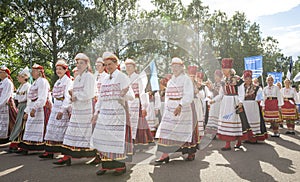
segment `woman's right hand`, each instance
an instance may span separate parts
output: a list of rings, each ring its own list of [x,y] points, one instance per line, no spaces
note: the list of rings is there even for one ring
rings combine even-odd
[[[95,125],[98,117],[98,115],[93,115],[91,122],[94,126]]]
[[[23,120],[27,121],[28,117],[28,114],[26,112],[23,117]]]
[[[62,112],[58,112],[56,118],[57,120],[61,120],[63,115],[63,113]]]

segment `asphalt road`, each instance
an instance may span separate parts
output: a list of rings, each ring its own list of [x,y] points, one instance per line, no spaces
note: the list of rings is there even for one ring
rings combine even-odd
[[[207,181],[211,182],[218,181],[280,181],[284,182],[291,181],[300,181],[300,125],[296,126],[296,136],[281,134],[280,138],[270,138],[264,142],[256,144],[243,144],[243,148],[239,150],[221,151],[220,149],[225,143],[218,140],[214,140],[205,148],[197,152],[196,159],[190,162],[184,160],[183,156],[176,153],[171,155],[171,160],[168,164],[164,164],[157,166],[152,163],[160,154],[155,153],[155,146],[152,150],[145,152],[137,152],[132,163],[127,163],[127,173],[121,176],[113,176],[110,172],[100,177],[95,174],[99,167],[85,164],[90,159],[74,159],[71,166],[56,166],[51,163],[56,160],[42,160],[38,158],[37,153],[30,153],[29,155],[9,154],[6,153],[7,145],[0,146],[0,182],[33,182],[37,181],[48,182],[73,181],[71,182],[94,181],[141,181],[170,182],[185,181],[190,182]],[[287,129],[280,129],[283,134]]]

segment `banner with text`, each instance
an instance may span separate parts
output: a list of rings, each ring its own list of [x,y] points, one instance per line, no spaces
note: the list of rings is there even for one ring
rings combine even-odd
[[[254,56],[250,57],[246,57],[244,58],[245,70],[251,70],[252,72],[253,78],[257,78],[262,75],[263,71],[263,64],[262,66],[263,57],[261,56]]]
[[[272,75],[273,79],[274,77],[274,82],[272,83],[276,84],[278,82],[282,83],[282,73],[280,72],[267,72],[267,75]]]

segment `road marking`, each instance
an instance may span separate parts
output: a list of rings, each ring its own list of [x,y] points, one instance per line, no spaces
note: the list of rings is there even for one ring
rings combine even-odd
[[[25,165],[22,165],[15,167],[5,170],[1,172],[0,173],[0,177],[6,175],[15,171],[23,167]]]

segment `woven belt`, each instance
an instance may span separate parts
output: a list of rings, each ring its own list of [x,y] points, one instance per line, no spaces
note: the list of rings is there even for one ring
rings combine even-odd
[[[181,100],[183,98],[169,98],[169,100]]]
[[[61,98],[55,98],[56,100],[60,100],[61,101],[65,99],[64,97],[59,97]]]
[[[267,97],[268,100],[277,100],[277,97]]]

